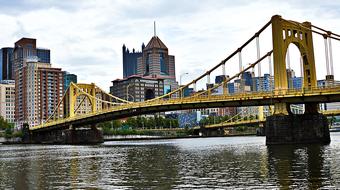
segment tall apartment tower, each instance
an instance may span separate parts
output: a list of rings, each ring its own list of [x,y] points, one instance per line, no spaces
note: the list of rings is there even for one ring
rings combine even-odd
[[[124,44],[122,48],[123,58],[123,77],[124,79],[130,77],[128,76],[137,75],[137,59],[142,56],[142,52],[139,51],[135,51],[135,49],[131,50],[133,51],[131,53],[128,48]],[[142,51],[145,47],[144,42],[142,45]]]
[[[23,38],[18,41],[15,44],[13,55],[14,72],[16,97],[15,98],[15,118],[18,125],[22,125],[23,123],[27,123],[30,125],[37,125],[46,120],[53,111],[63,95],[63,84],[64,82],[62,69],[51,68],[50,59],[50,50],[44,49],[36,48],[36,39],[27,38]]]

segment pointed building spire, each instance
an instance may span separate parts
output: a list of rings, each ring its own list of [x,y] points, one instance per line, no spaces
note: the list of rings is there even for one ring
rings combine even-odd
[[[154,36],[156,36],[156,24],[154,20]]]

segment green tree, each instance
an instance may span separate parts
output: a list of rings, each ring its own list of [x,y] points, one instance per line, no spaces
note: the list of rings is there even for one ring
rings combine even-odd
[[[8,122],[1,116],[0,117],[0,128],[1,130],[5,130],[9,127],[10,127]]]
[[[134,117],[130,117],[126,120],[125,124],[131,128],[133,129],[137,128],[137,121]]]
[[[5,130],[5,136],[6,138],[10,138],[13,137],[12,134],[13,136],[14,126],[13,124],[8,124],[6,121],[7,125],[7,126]]]

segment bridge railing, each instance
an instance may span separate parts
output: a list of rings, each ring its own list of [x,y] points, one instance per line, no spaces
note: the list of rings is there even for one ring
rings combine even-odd
[[[268,98],[280,97],[293,96],[301,96],[315,94],[325,94],[332,93],[336,92],[340,94],[340,85],[331,85],[333,86],[321,87],[310,88],[298,89],[283,89],[270,91],[250,92],[242,92],[233,94],[213,95],[204,95],[170,99],[158,99],[154,101],[140,102],[129,103],[97,111],[96,113],[89,113],[61,119],[41,124],[42,125],[32,127],[31,129],[36,129],[55,125],[63,123],[81,119],[107,113],[109,112],[118,111],[156,106],[162,105],[181,104],[205,102],[218,101],[235,100],[260,99],[265,97]]]

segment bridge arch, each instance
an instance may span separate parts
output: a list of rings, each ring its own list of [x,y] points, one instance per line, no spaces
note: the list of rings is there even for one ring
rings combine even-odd
[[[84,114],[88,113],[92,113],[96,110],[93,110],[94,108],[93,104],[97,103],[92,101],[94,101],[92,97],[85,93],[78,93],[75,98],[76,101],[72,103],[74,103],[75,110],[74,111],[76,116],[78,114],[76,113]],[[89,108],[91,109],[88,109]]]
[[[303,63],[303,88],[310,89],[317,86],[316,72],[311,27],[311,23],[309,22],[299,23],[282,19],[280,15],[276,15],[271,18],[272,26],[273,52],[274,66],[274,81],[275,89],[277,93],[284,93],[288,88],[288,84],[286,66],[286,55],[289,44],[294,44],[300,51]],[[287,107],[286,103],[279,103],[275,105],[275,114],[288,114]],[[311,112],[317,112],[317,105],[310,105],[308,110]],[[307,104],[306,106],[306,112],[307,110]]]
[[[66,115],[70,117],[71,117],[75,116],[75,112],[77,109],[75,106],[77,102],[78,97],[84,97],[88,99],[90,103],[92,113],[96,111],[97,107],[96,106],[96,98],[95,100],[96,92],[96,87],[94,83],[90,84],[74,84],[72,82],[68,90],[67,104],[69,105],[66,109]]]

